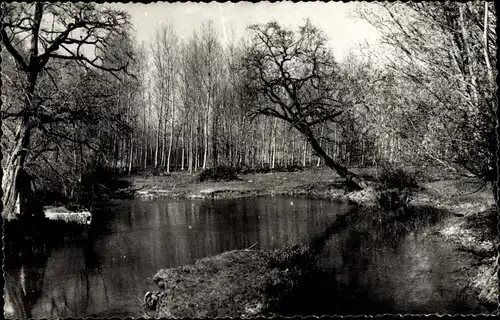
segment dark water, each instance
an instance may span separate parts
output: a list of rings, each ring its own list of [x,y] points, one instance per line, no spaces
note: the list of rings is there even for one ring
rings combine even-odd
[[[341,227],[329,236],[321,252],[321,267],[326,276],[317,282],[313,278],[303,292],[313,291],[318,283],[326,287],[311,309],[296,312],[345,313],[413,312],[430,313],[480,312],[476,304],[461,293],[454,279],[460,271],[460,264],[449,247],[432,237],[424,237],[443,217],[433,212],[424,214],[413,222],[398,218],[382,223],[372,213],[359,213],[354,207],[326,201],[291,198],[246,198],[234,200],[134,200],[117,202],[107,216],[94,220],[91,232],[87,239],[48,250],[46,254],[25,260],[18,266],[6,269],[6,299],[4,310],[7,317],[29,317],[40,318],[104,316],[142,316],[142,297],[146,291],[156,289],[150,279],[158,269],[192,263],[197,259],[230,250],[245,248],[257,243],[257,248],[279,247],[285,244],[307,243],[321,236],[328,227],[343,221]]]

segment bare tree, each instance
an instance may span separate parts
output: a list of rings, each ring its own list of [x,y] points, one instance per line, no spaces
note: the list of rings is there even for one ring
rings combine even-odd
[[[493,182],[497,180],[495,128],[497,124],[495,113],[498,103],[495,93],[496,88],[495,79],[498,71],[491,66],[496,64],[496,22],[495,7],[487,2],[447,2],[445,3],[427,3],[383,4],[361,10],[360,15],[378,29],[382,35],[382,42],[391,54],[385,59],[388,69],[392,71],[392,79],[388,84],[387,105],[401,106],[387,112],[393,123],[392,127],[412,141],[419,153],[449,168],[464,170],[483,181]]]
[[[16,61],[17,71],[23,76],[22,91],[24,96],[21,108],[3,105],[2,120],[11,119],[17,123],[12,147],[7,158],[5,172],[2,183],[3,193],[2,199],[4,207],[2,214],[7,219],[16,218],[14,209],[18,195],[17,181],[19,173],[25,165],[27,156],[31,151],[31,138],[34,132],[49,123],[70,122],[77,116],[83,115],[61,106],[52,107],[38,93],[39,78],[44,74],[51,75],[48,63],[55,60],[74,62],[90,70],[97,69],[115,74],[126,69],[127,65],[104,67],[103,58],[96,49],[93,57],[89,54],[87,48],[106,48],[110,35],[123,35],[129,30],[129,18],[124,12],[111,9],[90,3],[47,3],[38,2],[34,3],[2,3],[3,24],[0,32],[5,49]]]
[[[326,46],[326,39],[322,32],[308,21],[296,32],[285,29],[275,22],[271,22],[264,25],[255,25],[248,28],[254,33],[245,59],[245,67],[249,81],[248,86],[248,92],[255,102],[257,96],[265,97],[267,103],[253,106],[255,113],[279,118],[289,123],[303,135],[314,151],[316,155],[323,159],[326,165],[334,170],[341,176],[355,189],[361,189],[365,187],[365,183],[356,175],[326,154],[317,139],[316,127],[328,121],[338,121],[343,113],[358,102],[356,97],[346,93],[342,84],[344,79],[334,59],[330,49]]]

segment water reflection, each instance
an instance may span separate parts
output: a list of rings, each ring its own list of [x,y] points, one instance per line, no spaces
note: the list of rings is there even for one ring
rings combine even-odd
[[[99,219],[103,224],[95,227],[88,240],[53,249],[35,263],[23,260],[20,266],[9,268],[6,274],[6,287],[7,299],[4,310],[9,317],[23,318],[30,317],[39,318],[101,316],[141,316],[141,300],[144,292],[152,289],[151,277],[159,269],[191,263],[197,259],[230,250],[246,248],[257,242],[260,248],[278,247],[290,243],[307,242],[320,232],[340,214],[346,212],[348,207],[331,202],[289,198],[250,198],[246,199],[208,201],[162,200],[152,200],[148,201],[134,200],[118,202],[107,216]],[[31,282],[26,284],[36,295],[25,294],[20,285],[20,279],[27,279]]]
[[[303,288],[285,306],[284,313],[295,314],[416,313],[443,313],[480,312],[476,303],[460,293],[455,280],[461,271],[459,257],[447,244],[439,242],[437,237],[424,237],[446,216],[446,212],[423,208],[381,213],[325,201],[290,198],[244,198],[246,199],[209,201],[165,200],[129,200],[117,202],[111,211],[93,220],[98,222],[86,240],[74,242],[28,258],[23,257],[20,263],[7,268],[5,285],[6,299],[4,310],[8,317],[27,318],[142,316],[142,297],[145,292],[154,288],[150,279],[157,270],[192,263],[197,259],[230,250],[246,248],[258,242],[257,247],[267,248],[296,243],[313,243],[320,255],[320,270],[302,281]]]
[[[463,295],[456,279],[463,271],[458,256],[450,244],[442,242],[438,236],[425,236],[435,231],[443,219],[448,216],[448,212],[431,208],[419,207],[397,212],[382,213],[359,208],[355,214],[344,215],[342,219],[333,224],[335,231],[323,245],[320,260],[320,271],[304,280],[305,284],[299,295],[291,298],[287,305],[299,305],[308,307],[286,311],[290,314],[332,314],[429,313],[478,313],[485,312],[470,295]],[[378,214],[387,215],[383,217]]]

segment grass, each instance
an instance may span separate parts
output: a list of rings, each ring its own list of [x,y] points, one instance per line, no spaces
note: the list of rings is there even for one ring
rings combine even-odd
[[[237,170],[230,167],[219,166],[219,167],[204,169],[206,170],[202,170],[198,176],[198,180],[201,182],[208,181],[226,181],[239,180],[237,173]]]
[[[312,170],[289,172],[281,172],[240,174],[238,180],[228,181],[209,181],[199,182],[196,174],[191,175],[185,172],[174,172],[170,176],[152,177],[146,177],[134,176],[129,178],[132,188],[137,190],[136,195],[143,197],[153,197],[162,196],[178,198],[186,198],[195,197],[199,198],[212,197],[216,194],[220,198],[233,198],[241,196],[274,195],[289,195],[306,196],[320,198],[332,198],[332,191],[343,187],[344,180],[328,168],[316,168]]]
[[[173,269],[160,270],[154,277],[154,281],[161,290],[146,294],[148,307],[147,315],[153,317],[188,317],[192,318],[211,317],[250,317],[268,315],[277,306],[282,295],[288,290],[293,289],[294,281],[298,274],[304,270],[292,257],[304,256],[307,250],[300,246],[294,246],[272,251],[250,250],[239,250],[222,253],[216,256],[202,259],[191,265],[183,266]]]
[[[457,251],[461,252],[465,256],[461,261],[467,271],[460,277],[466,290],[472,290],[479,302],[493,310],[498,307],[498,265],[496,259],[498,254],[495,247],[498,243],[499,232],[498,227],[498,212],[494,202],[491,185],[487,185],[482,188],[471,179],[452,177],[448,179],[427,181],[424,185],[424,190],[418,194],[413,203],[424,204],[450,211],[453,215],[440,230],[439,234],[443,240],[453,243]]]
[[[498,286],[498,269],[496,245],[498,245],[498,213],[494,205],[485,210],[475,214],[470,214],[449,220],[447,224],[440,232],[444,239],[455,244],[458,250],[466,253],[466,258],[461,261],[470,267],[468,269],[468,274],[463,276],[468,278],[466,287],[474,291],[479,301],[493,309],[498,306],[498,297],[499,293]]]

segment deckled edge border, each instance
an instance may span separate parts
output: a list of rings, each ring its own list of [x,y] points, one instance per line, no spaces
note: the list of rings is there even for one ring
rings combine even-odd
[[[500,294],[497,298],[498,304],[496,311],[491,314],[459,314],[455,315],[447,314],[392,314],[368,315],[357,315],[307,316],[277,317],[280,318],[292,319],[313,318],[319,319],[330,318],[374,318],[390,316],[391,317],[431,317],[436,316],[438,317],[449,316],[453,317],[458,316],[471,316],[475,317],[482,316],[494,316],[500,314]],[[500,135],[500,112],[497,104],[496,117],[496,124],[495,135],[497,140],[496,159],[497,181],[495,182],[497,187],[497,198],[496,209],[498,218],[497,229],[498,234],[496,240],[497,260],[496,258],[497,268],[497,283],[500,288],[500,199],[500,173]],[[183,0],[177,1],[170,0],[156,1],[143,0],[121,1],[101,1],[97,0],[91,2],[100,3],[142,3],[147,4],[159,2],[168,2],[172,3],[179,2],[183,3],[190,2],[201,2],[205,3],[216,2],[222,3],[229,2],[236,3],[240,1],[225,1],[218,0],[212,1],[208,0],[194,1]],[[4,229],[5,221],[2,216],[2,252],[1,256],[2,260],[2,302],[4,302],[5,296],[4,287],[5,289],[4,252],[5,245],[4,236]],[[342,1],[333,0],[336,2],[377,2],[374,0],[340,0]],[[0,185],[0,212],[3,212],[3,189]],[[331,2],[327,0],[316,0],[310,1],[288,0],[290,2]],[[3,135],[1,116],[0,119],[0,140]],[[3,169],[0,164],[0,181],[3,181]],[[497,72],[496,82],[497,86],[497,100],[498,98],[498,82],[499,76]],[[0,163],[3,157],[1,144],[0,147]],[[120,319],[116,317],[104,317],[99,319]],[[493,2],[497,13],[499,7],[495,1]],[[407,2],[411,1],[418,2],[422,2],[422,0],[397,1],[400,2]],[[497,36],[500,29],[497,22],[496,30]],[[2,87],[3,83],[0,76],[0,94]],[[2,60],[0,55],[0,73],[2,69]],[[276,0],[269,0],[266,2],[283,2]],[[6,0],[5,2],[22,2],[20,1]],[[498,35],[496,40],[498,49],[499,40]],[[0,109],[3,103],[0,95]],[[240,2],[261,2],[259,1],[242,1]],[[499,63],[497,58],[496,68],[498,69]],[[2,303],[2,316],[4,311],[3,309],[4,303]],[[64,2],[80,2],[74,0]],[[468,0],[460,0],[457,2],[465,2]],[[387,1],[388,2],[397,2],[393,0]],[[82,319],[93,319],[91,318],[79,318]],[[142,319],[142,317],[131,319]],[[3,47],[0,46],[0,53]],[[52,0],[47,2],[57,2]],[[2,14],[0,8],[0,18]],[[277,318],[274,316],[269,318]]]
[[[5,286],[4,258],[4,221],[3,216],[1,217],[2,231],[1,237],[2,243],[2,251],[1,255],[2,263],[2,278],[0,283],[2,288],[2,315],[4,315],[4,310],[5,294],[4,290]],[[3,158],[2,147],[0,143],[0,212],[3,212],[3,186],[2,188],[1,183],[3,180],[3,168],[1,165]],[[0,75],[0,109],[1,109],[3,105],[2,94],[1,96],[3,81]],[[3,132],[2,127],[3,129],[2,117],[0,117],[0,141],[3,136]],[[2,59],[0,54],[0,74],[2,70]],[[3,13],[0,7],[0,19],[3,17]],[[0,45],[0,53],[2,52],[3,46]]]
[[[500,202],[500,146],[500,114],[498,106],[498,87],[499,81],[498,69],[499,63],[497,58],[496,66],[497,70],[496,83],[497,111],[496,109],[496,126],[495,135],[497,140],[496,155],[495,159],[496,161],[496,172],[497,176],[496,185],[496,195],[497,229],[496,245],[497,253],[496,267],[497,277],[497,288],[500,288]],[[497,36],[496,40],[497,48],[498,53],[498,48],[499,40],[498,33],[500,29],[498,25],[498,10],[500,6],[499,6],[496,1],[494,3],[495,11],[497,15],[497,24],[495,28]],[[497,309],[494,313],[498,315],[500,311],[500,293],[497,297]]]

